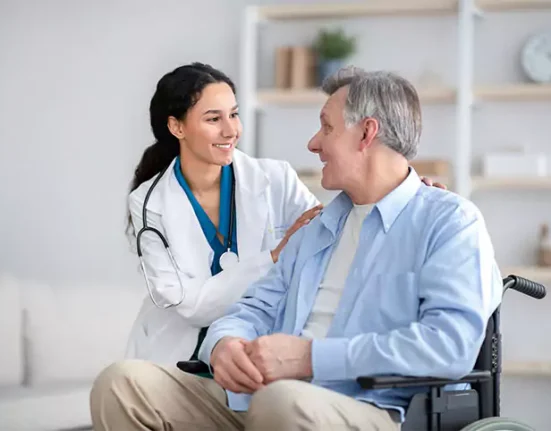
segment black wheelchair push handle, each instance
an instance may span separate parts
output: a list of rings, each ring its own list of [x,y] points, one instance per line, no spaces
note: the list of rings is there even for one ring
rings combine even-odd
[[[504,287],[503,294],[508,289],[512,289],[536,299],[543,299],[546,295],[546,289],[543,285],[519,276],[514,275],[510,275],[504,279]]]

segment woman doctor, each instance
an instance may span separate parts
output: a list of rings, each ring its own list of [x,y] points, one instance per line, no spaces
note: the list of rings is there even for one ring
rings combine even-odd
[[[195,356],[208,326],[223,314],[228,307],[239,299],[251,283],[265,274],[277,262],[279,254],[293,233],[319,213],[321,206],[287,162],[252,158],[235,148],[242,131],[233,82],[221,72],[207,65],[195,63],[178,68],[165,75],[159,82],[150,104],[150,122],[156,142],[145,151],[136,169],[129,197],[130,227],[139,238],[138,250],[152,297],[146,296],[131,333],[126,357],[144,359],[159,363],[172,365]],[[148,228],[156,229],[168,243],[168,253],[162,238],[150,230],[139,234],[144,225],[143,213]],[[178,304],[167,309],[163,306]]]

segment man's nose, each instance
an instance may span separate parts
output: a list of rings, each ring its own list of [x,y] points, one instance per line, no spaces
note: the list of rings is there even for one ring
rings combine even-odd
[[[313,153],[319,153],[320,151],[319,139],[317,138],[317,134],[310,139],[310,140],[307,146],[308,150]]]

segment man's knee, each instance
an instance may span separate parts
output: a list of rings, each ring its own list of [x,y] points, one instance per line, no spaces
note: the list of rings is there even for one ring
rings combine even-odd
[[[309,383],[293,380],[281,380],[270,384],[258,391],[252,396],[249,407],[247,417],[247,423],[256,425],[259,429],[262,424],[274,426],[276,425],[281,426],[288,421],[294,419],[298,414],[303,416],[307,397],[301,397],[305,388]]]

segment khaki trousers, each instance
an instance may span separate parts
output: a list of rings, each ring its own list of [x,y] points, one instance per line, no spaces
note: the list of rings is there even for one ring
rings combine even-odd
[[[275,382],[256,392],[252,397],[248,412],[235,412],[228,408],[226,393],[215,381],[185,373],[175,367],[170,369],[143,361],[132,360],[114,364],[102,372],[95,381],[91,394],[91,413],[95,431],[172,430],[176,431],[193,430],[256,430],[260,431],[331,430],[399,431],[400,427],[395,415],[372,405],[302,381],[289,380]]]

